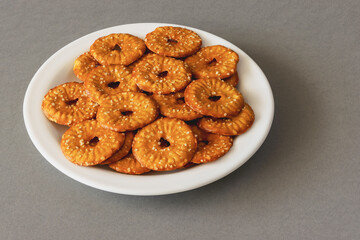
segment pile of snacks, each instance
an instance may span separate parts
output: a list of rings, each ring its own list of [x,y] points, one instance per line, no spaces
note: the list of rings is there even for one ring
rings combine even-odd
[[[239,57],[235,52],[221,45],[202,47],[202,40],[198,34],[185,28],[166,26],[157,28],[146,35],[145,41],[133,35],[120,33],[107,35],[98,39],[90,46],[90,51],[83,54],[75,60],[73,71],[81,82],[69,82],[51,89],[45,96],[42,103],[42,110],[48,119],[58,124],[66,125],[70,127],[63,135],[61,141],[61,148],[66,158],[73,163],[82,166],[106,165],[119,172],[129,174],[141,174],[151,171],[166,171],[185,168],[195,165],[214,161],[227,153],[232,146],[234,136],[242,134],[250,128],[254,121],[254,112],[244,99],[241,93],[235,88],[239,80],[236,70]]]

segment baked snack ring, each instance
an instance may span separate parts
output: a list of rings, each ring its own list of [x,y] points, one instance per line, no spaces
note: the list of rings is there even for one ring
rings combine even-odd
[[[67,159],[75,164],[83,166],[91,166],[96,165],[100,163],[111,156],[115,152],[120,148],[124,141],[125,135],[122,133],[118,133],[101,127],[96,120],[88,120],[70,127],[63,135],[61,141],[61,148],[63,153]]]
[[[209,118],[208,117],[200,119],[198,123],[199,127],[209,132],[224,135],[239,135],[247,131],[252,125],[255,119],[254,113],[251,107],[246,103],[241,112],[237,115],[233,117],[221,119]]]
[[[186,104],[192,108],[195,111],[204,115],[211,116],[217,118],[221,118],[225,117],[234,116],[238,114],[241,110],[244,104],[243,96],[233,87],[219,79],[215,78],[211,78],[207,79],[200,79],[196,80],[189,84],[185,91],[184,95]]]
[[[69,126],[81,122],[85,120],[94,118],[96,114],[98,108],[98,104],[90,100],[90,98],[86,95],[84,90],[83,83],[73,82],[67,82],[69,83],[62,84],[51,89],[44,97],[42,104],[42,110],[46,117],[50,120],[56,123],[63,125],[67,125]]]
[[[182,28],[181,27],[163,26],[164,27],[159,27],[154,30],[146,35],[145,42],[146,46],[152,51],[160,55],[168,56],[173,57],[180,58],[189,56],[193,54],[201,48],[202,41],[198,34],[188,29]]]
[[[158,110],[158,106],[154,100],[146,95],[142,93],[128,92],[123,92],[115,95],[108,96],[101,101],[99,109],[96,117],[99,122],[101,126],[115,131],[122,132],[135,130],[144,126],[145,126],[153,121],[157,118],[159,112]]]
[[[92,56],[90,53],[91,52],[86,52],[78,57],[74,62],[73,70],[78,79],[82,80],[80,81],[84,81],[86,80],[89,73],[96,67],[100,65]]]
[[[100,38],[98,39],[91,45],[90,50],[91,55],[100,63],[103,65],[111,65],[113,64],[128,65],[140,58],[144,53],[146,49],[145,44],[143,40],[135,36],[129,34],[125,34],[121,33],[117,34],[114,33]]]
[[[116,94],[120,92],[138,92],[139,90],[135,82],[132,78],[132,74],[130,69],[124,66],[118,65],[112,65],[108,66],[100,66],[96,68],[88,74],[88,77],[85,82],[85,87],[87,91],[89,96],[92,100],[96,102],[100,102],[102,98],[107,96]]]
[[[160,56],[155,54],[149,54],[140,61],[135,67],[133,71],[133,77],[137,84],[139,88],[145,91],[160,94],[167,94],[179,91],[183,89],[190,83],[191,79],[191,74],[188,68],[183,61],[179,60],[169,57]]]
[[[186,121],[194,120],[203,116],[202,114],[198,113],[193,110],[187,105],[185,103],[184,96],[184,92],[182,91],[183,92],[178,92],[170,94],[165,95],[159,94],[155,94],[151,96],[155,99],[159,106],[160,112],[163,115],[172,118],[177,118]]]
[[[134,175],[142,174],[150,171],[151,170],[141,165],[141,163],[136,160],[132,153],[129,154],[120,160],[117,161],[113,163],[109,164],[109,167],[113,169],[118,172]]]
[[[228,152],[232,146],[233,142],[232,137],[210,133],[209,133],[195,126],[190,126],[196,137],[198,145],[197,146],[197,150],[194,155],[191,162],[196,164],[203,163],[211,162],[216,160]]]
[[[190,68],[192,73],[196,79],[203,78],[210,78],[214,77],[221,78],[225,78],[229,77],[234,74],[236,70],[236,66],[239,60],[239,55],[232,50],[221,45],[215,45],[202,48],[195,54],[185,59],[185,63],[187,63]]]
[[[125,139],[123,144],[119,150],[114,153],[111,157],[102,162],[101,161],[101,165],[109,164],[120,160],[126,156],[130,151],[131,149],[134,136],[134,132],[126,132],[125,135]]]
[[[196,139],[192,132],[190,127],[184,122],[182,120],[170,118],[161,118],[139,130],[135,136],[133,143],[132,150],[135,157],[143,166],[156,171],[166,171],[180,168],[190,162],[196,150]]]

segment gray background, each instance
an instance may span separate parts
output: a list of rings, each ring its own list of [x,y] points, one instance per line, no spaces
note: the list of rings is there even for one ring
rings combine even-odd
[[[0,199],[0,239],[328,239],[360,239],[360,163],[359,159],[360,127],[359,95],[360,87],[360,29],[360,4],[358,0],[346,1],[268,1],[264,0],[234,1],[72,1],[11,1],[1,0],[0,16],[1,92],[0,117],[1,126]],[[107,27],[134,22],[164,22],[181,24],[196,27],[223,37],[247,52],[261,67],[270,81],[275,96],[276,112],[273,127],[267,139],[259,151],[241,168],[221,180],[196,190],[167,196],[149,197],[137,197],[114,194],[94,189],[70,179],[50,165],[39,153],[30,141],[24,126],[22,114],[22,102],[28,83],[42,63],[56,51],[70,42],[86,34]]]

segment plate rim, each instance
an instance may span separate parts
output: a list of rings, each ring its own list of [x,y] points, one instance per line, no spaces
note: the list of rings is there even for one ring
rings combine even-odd
[[[189,191],[201,187],[214,182],[228,175],[239,168],[251,158],[258,150],[262,146],[270,131],[274,118],[275,107],[274,98],[270,83],[263,71],[251,57],[241,49],[227,40],[209,32],[203,30],[188,26],[170,23],[163,23],[145,22],[143,23],[135,23],[125,24],[104,28],[85,35],[72,41],[61,48],[51,55],[38,69],[30,81],[26,90],[23,102],[23,116],[26,129],[31,140],[35,147],[46,160],[57,169],[64,174],[69,177],[88,186],[105,191],[120,194],[143,196],[165,195]],[[249,59],[251,63],[262,76],[261,77],[267,81],[265,81],[271,97],[268,102],[270,109],[270,120],[263,134],[256,147],[250,153],[247,157],[236,163],[232,168],[217,175],[217,176],[205,181],[194,182],[191,186],[177,186],[176,188],[164,190],[149,190],[140,192],[132,189],[121,189],[121,191],[110,186],[102,186],[91,181],[79,175],[70,173],[60,164],[52,160],[52,157],[48,155],[46,149],[43,147],[30,126],[31,119],[28,111],[29,109],[29,99],[31,96],[32,89],[37,78],[47,65],[63,51],[76,42],[93,35],[121,27],[139,25],[143,25],[146,24],[153,25],[154,27],[161,26],[169,26],[182,27],[207,34],[220,39],[232,45]]]

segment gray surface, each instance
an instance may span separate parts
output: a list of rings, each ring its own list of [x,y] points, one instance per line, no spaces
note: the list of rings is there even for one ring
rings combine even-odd
[[[360,5],[358,0],[346,1],[254,1],[180,1],[173,3],[162,1],[119,1],[115,4],[108,1],[58,1],[51,3],[44,1],[3,1],[0,8],[1,100],[1,120],[0,205],[0,239],[328,239],[360,239],[360,163],[359,158],[360,128],[359,94],[360,88],[360,30]],[[189,25],[218,35],[230,41],[245,51],[260,65],[269,79],[275,96],[276,113],[273,127],[264,145],[244,166],[220,181],[199,189],[179,194],[156,197],[137,197],[113,194],[90,188],[67,177],[53,167],[40,155],[31,142],[24,127],[22,112],[22,103],[27,85],[36,71],[47,58],[64,45],[88,33],[107,27],[134,22],[165,22]]]

